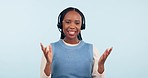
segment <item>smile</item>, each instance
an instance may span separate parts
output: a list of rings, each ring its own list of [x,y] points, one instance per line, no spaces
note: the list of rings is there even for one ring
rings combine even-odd
[[[75,35],[76,31],[68,31],[68,34],[71,35]]]

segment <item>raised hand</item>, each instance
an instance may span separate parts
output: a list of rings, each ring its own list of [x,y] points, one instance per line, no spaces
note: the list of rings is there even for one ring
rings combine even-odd
[[[46,47],[45,48],[41,42],[40,44],[41,48],[46,59],[47,63],[51,64],[52,62],[52,49],[51,45],[50,45]]]
[[[98,71],[101,75],[104,71],[104,64],[107,58],[111,52],[112,50],[112,48],[109,48],[105,50],[105,51],[100,58],[98,64]]]

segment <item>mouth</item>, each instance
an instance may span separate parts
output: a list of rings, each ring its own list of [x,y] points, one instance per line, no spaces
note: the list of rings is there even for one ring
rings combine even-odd
[[[78,34],[78,29],[74,28],[67,28],[65,31],[65,35],[70,38],[76,38]]]
[[[68,33],[70,36],[74,36],[76,33],[76,31],[68,31]]]

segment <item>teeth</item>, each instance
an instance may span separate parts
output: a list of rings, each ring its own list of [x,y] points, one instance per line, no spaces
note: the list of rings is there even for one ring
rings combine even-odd
[[[70,31],[69,34],[74,34],[75,32]]]

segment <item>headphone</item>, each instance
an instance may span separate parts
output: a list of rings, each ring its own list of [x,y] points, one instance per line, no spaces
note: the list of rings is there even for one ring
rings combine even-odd
[[[62,32],[62,22],[64,18],[64,17],[68,12],[73,10],[80,14],[82,21],[81,30],[84,30],[85,28],[85,18],[82,12],[76,8],[70,7],[68,8],[67,8],[60,13],[58,17],[58,22],[57,26],[60,32]]]

